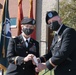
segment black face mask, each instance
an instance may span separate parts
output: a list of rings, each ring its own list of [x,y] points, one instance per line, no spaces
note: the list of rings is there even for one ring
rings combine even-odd
[[[57,31],[59,29],[60,25],[58,22],[59,21],[55,21],[51,23],[50,28],[51,29],[54,31]]]
[[[27,35],[33,34],[32,33],[34,29],[24,28],[23,27],[23,32]]]

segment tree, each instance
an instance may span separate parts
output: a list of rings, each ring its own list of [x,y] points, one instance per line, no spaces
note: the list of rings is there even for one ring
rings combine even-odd
[[[67,0],[62,0],[60,3],[59,9],[59,13],[62,18],[62,22],[70,27],[74,28],[75,30],[76,28],[76,0],[69,0],[65,1]]]

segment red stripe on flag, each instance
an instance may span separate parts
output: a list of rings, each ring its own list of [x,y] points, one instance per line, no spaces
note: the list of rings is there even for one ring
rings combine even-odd
[[[29,16],[30,18],[34,18],[33,15],[33,0],[30,0],[30,12]],[[32,34],[31,35],[32,38],[35,39],[36,39],[36,26]]]
[[[17,35],[20,35],[21,33],[21,20],[23,19],[23,15],[22,4],[22,0],[18,0],[18,11],[17,24]]]

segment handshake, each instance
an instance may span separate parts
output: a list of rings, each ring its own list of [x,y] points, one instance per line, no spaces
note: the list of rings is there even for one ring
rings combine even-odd
[[[46,65],[46,63],[41,63],[41,61],[38,57],[37,59],[36,56],[32,54],[28,54],[24,59],[24,62],[29,62],[27,61],[32,60],[33,65],[34,65],[38,66],[35,68],[36,73],[37,72],[43,71],[42,70],[47,68]]]
[[[32,60],[32,63],[37,66],[38,66],[38,63],[40,63],[40,59],[38,58],[36,58],[36,56],[32,54],[28,54],[24,59],[25,62],[29,62],[27,61]]]
[[[36,56],[32,54],[28,54],[24,59],[24,62],[29,62],[27,61],[32,60],[32,62],[35,66],[36,65],[35,71],[38,72],[42,71],[42,70],[47,68],[46,65],[46,63],[41,63],[41,61],[38,57],[37,59]]]

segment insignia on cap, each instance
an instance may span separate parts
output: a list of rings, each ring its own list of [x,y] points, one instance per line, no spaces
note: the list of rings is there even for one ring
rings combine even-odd
[[[51,19],[52,15],[53,17],[52,13],[48,13],[48,15]]]

